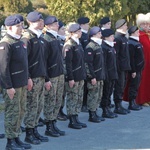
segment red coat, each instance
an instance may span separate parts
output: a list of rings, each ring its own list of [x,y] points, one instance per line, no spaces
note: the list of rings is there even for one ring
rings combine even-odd
[[[143,46],[143,50],[145,63],[144,70],[142,72],[141,81],[140,86],[138,90],[138,94],[136,98],[137,105],[138,104],[142,104],[148,102],[150,102],[150,39],[146,33],[142,31],[140,31],[140,42]],[[125,89],[123,99],[127,101],[128,101],[128,87],[129,81],[128,81],[126,86]]]

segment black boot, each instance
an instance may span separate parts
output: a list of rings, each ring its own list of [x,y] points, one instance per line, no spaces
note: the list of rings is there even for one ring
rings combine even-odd
[[[0,134],[0,139],[5,138],[5,134]]]
[[[48,122],[46,122],[46,128],[45,135],[55,137],[59,137],[61,135],[59,133],[55,131],[53,125],[53,121],[51,120]]]
[[[23,143],[18,136],[16,139],[15,137],[15,141],[17,144],[25,149],[31,149],[31,145],[26,143]]]
[[[78,115],[74,115],[74,116],[76,123],[82,126],[82,128],[86,128],[88,126],[86,124],[79,121]]]
[[[62,108],[61,106],[58,114],[57,119],[61,121],[66,121],[68,119],[67,115],[63,112],[63,106]]]
[[[99,121],[105,121],[105,118],[98,115],[97,112],[98,111],[95,111],[95,115],[101,120]]]
[[[115,102],[115,106],[114,113],[125,115],[129,113],[129,111],[123,107],[121,102],[117,102],[116,104]]]
[[[28,143],[36,145],[40,144],[40,140],[35,137],[33,132],[33,128],[26,128],[26,134],[25,141]]]
[[[36,126],[33,130],[34,136],[42,142],[48,142],[49,141],[48,138],[43,136],[38,133],[37,127]]]
[[[22,126],[20,127],[22,132],[25,132],[27,130]]]
[[[90,111],[89,109],[89,120],[88,121],[97,123],[101,122],[101,120],[97,115],[96,117],[96,112],[94,111]]]
[[[128,109],[132,110],[136,110],[137,111],[141,110],[141,106],[140,106],[136,104],[134,99],[129,101],[129,105]]]
[[[69,118],[70,121],[68,127],[70,128],[77,129],[81,129],[83,127],[81,125],[77,124],[75,119],[75,115],[70,115]]]
[[[65,135],[65,131],[62,131],[59,129],[58,128],[56,125],[56,120],[54,120],[52,121],[54,130],[62,136]]]
[[[41,127],[45,125],[45,122],[43,118],[42,120],[41,116],[39,119],[38,126]]]
[[[20,146],[16,143],[15,139],[7,139],[7,142],[5,150],[24,150],[24,148]]]
[[[102,116],[105,118],[113,118],[117,117],[117,114],[113,113],[109,107],[110,106],[106,107],[102,107],[103,113],[102,111]]]

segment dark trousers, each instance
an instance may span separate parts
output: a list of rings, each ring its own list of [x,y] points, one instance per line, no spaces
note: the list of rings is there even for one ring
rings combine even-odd
[[[137,94],[141,79],[141,72],[137,72],[136,75],[136,77],[134,78],[132,78],[132,74],[130,73],[128,73],[129,85],[129,89],[128,93],[129,97],[129,101],[134,100],[136,98]]]
[[[118,78],[115,82],[114,89],[114,102],[116,103],[121,102],[123,98],[123,94],[125,86],[126,78],[126,72],[124,71],[118,71]]]
[[[111,97],[113,90],[115,81],[113,80],[105,80],[104,83],[103,89],[103,93],[102,97],[101,106],[102,108],[110,105],[111,103]]]
[[[88,81],[84,80],[84,85],[83,98],[83,102],[82,106],[87,106],[87,95],[88,93],[87,82]]]

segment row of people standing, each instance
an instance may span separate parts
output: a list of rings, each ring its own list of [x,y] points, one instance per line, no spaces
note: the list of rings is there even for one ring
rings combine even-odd
[[[100,122],[106,120],[103,118],[113,118],[118,117],[116,113],[121,114],[126,114],[130,112],[128,109],[123,108],[121,103],[122,99],[125,82],[125,74],[130,68],[130,61],[128,48],[125,33],[127,29],[127,25],[125,19],[118,20],[116,24],[117,33],[114,46],[114,32],[110,29],[101,30],[98,26],[93,27],[89,30],[90,42],[85,41],[87,44],[83,47],[80,42],[81,34],[82,36],[81,28],[84,24],[89,23],[88,18],[83,17],[78,20],[80,24],[76,23],[71,23],[66,26],[67,35],[66,36],[66,41],[62,49],[58,36],[58,31],[59,27],[57,18],[54,16],[49,16],[44,20],[42,16],[39,12],[34,11],[29,13],[26,17],[30,27],[22,32],[21,16],[13,15],[6,18],[5,23],[7,29],[7,33],[0,44],[1,85],[4,90],[4,97],[6,106],[5,111],[5,126],[6,136],[8,140],[6,147],[6,149],[18,149],[18,150],[31,148],[31,145],[24,143],[19,139],[20,133],[20,127],[25,111],[24,121],[26,132],[25,141],[32,144],[39,144],[42,142],[47,142],[48,138],[39,134],[37,128],[40,115],[43,109],[46,126],[45,135],[58,137],[66,134],[58,128],[56,124],[58,112],[63,108],[64,102],[62,102],[64,93],[66,101],[67,114],[69,118],[69,122],[68,127],[78,129],[87,127],[87,125],[79,121],[79,115],[82,106],[83,96],[84,81],[86,81],[87,89],[87,104],[89,112],[89,121],[96,122]],[[114,95],[115,107],[114,113],[110,110],[110,97],[114,87],[115,89]],[[102,117],[98,116],[96,111],[100,104],[103,110]],[[141,109],[141,107],[135,104],[133,108],[130,104],[130,109]],[[43,35],[42,32],[45,24],[46,31]],[[131,30],[131,34],[137,31],[137,27],[136,30]],[[64,64],[65,66],[65,79],[64,76]],[[103,35],[104,40],[100,39]],[[109,20],[107,17],[104,21]],[[28,89],[26,92],[26,84]]]

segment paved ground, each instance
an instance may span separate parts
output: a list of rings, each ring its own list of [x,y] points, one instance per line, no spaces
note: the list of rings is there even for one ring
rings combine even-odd
[[[144,107],[142,110],[137,112],[133,111],[130,114],[126,115],[119,115],[119,117],[115,119],[106,119],[106,121],[99,123],[92,123],[88,122],[88,114],[86,113],[81,113],[79,117],[81,121],[86,122],[88,127],[80,130],[71,129],[67,127],[69,121],[63,122],[58,121],[58,127],[63,130],[66,131],[66,135],[61,137],[56,138],[52,137],[49,137],[49,142],[40,144],[41,145],[36,146],[32,146],[32,150],[108,150],[119,149],[123,150],[127,149],[134,150],[140,149],[141,150],[148,149],[150,150],[150,107]],[[0,115],[0,133],[4,132],[3,122],[4,115],[2,112]],[[0,139],[0,150],[4,150],[5,148],[6,143],[6,139]],[[44,135],[45,127],[39,127],[39,132]],[[24,140],[25,134],[24,132],[21,137],[22,140]],[[128,104],[124,102],[123,104],[126,108]],[[99,109],[97,113],[101,114],[101,109]]]

